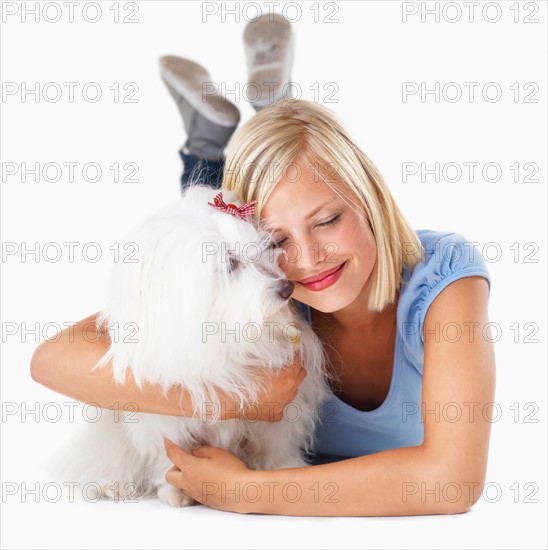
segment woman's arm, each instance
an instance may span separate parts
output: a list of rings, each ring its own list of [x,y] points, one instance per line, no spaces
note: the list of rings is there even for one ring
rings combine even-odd
[[[479,483],[460,484],[460,498],[453,500],[456,493],[455,480],[449,473],[449,469],[435,461],[435,457],[422,446],[393,449],[332,463],[293,469],[248,471],[245,482],[240,484],[240,510],[245,513],[256,513],[303,516],[403,516],[465,513],[478,499],[482,490]],[[256,502],[256,494],[261,496]],[[226,493],[232,488],[227,486]]]
[[[98,312],[65,329],[54,340],[42,342],[34,352],[30,367],[32,379],[59,393],[86,403],[91,403],[105,409],[116,407],[120,410],[134,410],[137,404],[139,412],[144,412],[178,416],[192,416],[192,408],[189,394],[181,386],[169,389],[165,398],[160,384],[143,383],[143,392],[135,382],[130,369],[126,372],[126,382],[122,385],[115,384],[111,360],[102,367],[93,371],[89,370],[107,351],[110,345],[110,340],[105,327],[98,328],[96,324]]]
[[[296,480],[302,489],[303,501],[290,503],[291,494],[289,485],[286,497],[269,501],[263,498],[260,504],[247,504],[248,509],[268,513],[304,515],[373,515],[377,516],[464,513],[479,499],[484,487],[492,420],[489,416],[495,393],[495,362],[493,338],[482,336],[488,324],[488,283],[483,277],[471,276],[454,281],[437,296],[427,311],[424,323],[424,362],[422,402],[419,407],[424,425],[424,443],[420,446],[395,449],[334,463],[299,469],[292,473],[291,469],[250,473],[251,479],[261,485],[270,482],[280,483],[279,487]],[[337,489],[336,504],[323,502],[331,486]],[[461,328],[460,339],[452,333],[444,339],[442,327]],[[316,496],[311,489],[314,485]]]
[[[491,424],[489,405],[493,403],[495,387],[495,361],[492,340],[482,337],[482,330],[489,322],[487,313],[488,285],[482,277],[466,277],[450,283],[435,299],[429,308],[424,323],[425,344],[422,402],[418,404],[424,426],[424,441],[422,445],[388,450],[329,464],[273,470],[251,470],[225,450],[203,445],[192,455],[173,445],[167,445],[168,456],[175,465],[165,479],[203,504],[219,509],[239,512],[305,516],[383,516],[449,514],[463,513],[479,500],[484,489]],[[463,338],[439,338],[440,327],[459,326],[463,331]],[[475,337],[469,337],[465,329],[476,326]]]
[[[63,330],[54,340],[42,342],[34,352],[30,367],[32,379],[63,395],[107,409],[127,410],[176,416],[195,416],[212,418],[218,408],[208,407],[194,415],[190,394],[181,386],[174,386],[164,395],[161,385],[143,382],[143,391],[137,386],[130,368],[126,371],[125,384],[115,384],[111,360],[96,370],[90,370],[107,351],[111,343],[107,329],[96,325],[98,312]],[[294,399],[306,374],[299,357],[294,364],[271,376],[269,389],[259,393],[257,406],[253,407],[253,420],[276,422],[283,418],[283,407]],[[219,420],[245,420],[245,412],[239,412],[236,399],[216,387],[221,403]]]
[[[174,465],[166,475],[166,480],[203,504],[219,510],[277,515],[304,516],[400,516],[462,513],[469,509],[482,493],[478,483],[464,483],[460,499],[450,502],[446,497],[453,499],[455,490],[449,468],[437,462],[434,455],[421,446],[394,449],[332,463],[304,467],[269,470],[251,470],[236,456],[221,448],[201,446],[191,454],[168,442],[165,449]]]

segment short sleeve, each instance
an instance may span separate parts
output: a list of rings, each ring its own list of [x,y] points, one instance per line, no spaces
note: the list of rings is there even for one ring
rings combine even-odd
[[[398,315],[402,321],[402,336],[408,354],[422,376],[422,369],[424,357],[424,344],[423,325],[429,307],[438,295],[451,283],[461,278],[472,276],[482,276],[487,280],[490,294],[491,286],[491,278],[485,262],[477,245],[458,233],[438,233],[425,231],[420,234],[425,251],[424,260],[414,268],[408,281],[404,284],[398,306]]]

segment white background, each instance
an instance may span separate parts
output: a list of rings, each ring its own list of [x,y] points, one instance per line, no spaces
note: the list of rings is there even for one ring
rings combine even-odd
[[[469,23],[465,5],[460,21],[450,23],[458,8],[447,7],[438,24],[430,14],[423,24],[419,13],[402,22],[403,2],[384,2],[319,2],[316,19],[310,2],[301,2],[301,16],[292,8],[285,13],[294,23],[296,50],[292,76],[305,98],[322,102],[337,113],[362,148],[379,167],[397,201],[414,228],[457,232],[480,244],[498,243],[485,252],[494,255],[498,246],[502,257],[487,264],[492,277],[489,318],[498,325],[496,398],[502,417],[493,425],[487,479],[495,489],[464,515],[372,518],[314,518],[233,514],[199,506],[174,510],[156,500],[131,504],[103,502],[95,504],[36,501],[34,496],[2,496],[2,548],[276,548],[546,548],[546,72],[546,4],[521,2],[517,23],[514,2],[493,2],[485,16],[492,20],[500,9],[500,21],[489,24],[482,15],[483,1]],[[2,483],[47,483],[43,460],[54,454],[83,421],[80,406],[73,424],[65,413],[59,422],[47,422],[43,416],[45,404],[71,401],[31,381],[29,362],[36,345],[57,331],[22,334],[21,329],[53,323],[65,327],[102,308],[112,245],[133,225],[178,197],[181,163],[177,152],[185,137],[178,112],[159,75],[157,58],[167,53],[188,57],[208,68],[213,80],[232,89],[248,82],[241,33],[256,10],[245,2],[224,4],[239,14],[213,15],[203,23],[201,2],[138,2],[137,23],[114,23],[113,1],[101,2],[102,16],[96,23],[86,22],[78,5],[71,24],[66,6],[58,23],[36,22],[34,15],[9,14],[3,1],[1,76],[4,84],[60,83],[65,93],[57,103],[18,94],[2,96],[2,242],[31,247],[51,242],[78,242],[73,263],[65,246],[60,260],[48,262],[41,256],[2,255]],[[57,183],[6,174],[6,163],[33,163],[96,162],[103,168],[103,178],[95,183],[85,182],[78,168],[72,184],[66,175]],[[480,162],[475,182],[468,182],[466,172],[456,184],[415,176],[402,181],[403,162],[448,163]],[[475,101],[421,100],[418,94],[402,102],[402,81],[420,84],[478,82]],[[113,182],[111,164],[138,163],[137,183]],[[109,87],[118,82],[123,99],[126,82],[138,83],[137,103],[115,102]],[[537,163],[536,182],[513,181],[512,164]],[[88,82],[100,83],[103,95],[96,104],[83,99],[81,89]],[[104,255],[95,264],[82,258],[82,245],[99,242]],[[481,167],[492,161],[501,166],[501,180],[492,183],[481,177]],[[487,102],[480,91],[487,82],[499,83],[503,94],[499,101]],[[243,94],[228,97],[240,107],[243,122],[255,113]],[[537,102],[524,103],[527,82],[538,84]],[[64,81],[81,83],[71,104]],[[120,19],[130,15],[130,2],[119,2]],[[521,92],[518,103],[510,87],[517,81]],[[335,104],[324,101],[336,85]],[[20,411],[38,406],[38,417]],[[538,23],[524,23],[526,16],[538,19]],[[315,98],[311,86],[322,92]]]

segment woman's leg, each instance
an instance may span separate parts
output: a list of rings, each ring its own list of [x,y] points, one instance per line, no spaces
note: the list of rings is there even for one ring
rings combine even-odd
[[[281,13],[265,13],[248,22],[244,30],[243,39],[248,71],[248,100],[257,112],[266,106],[283,98],[291,98],[293,94],[293,85],[299,87],[291,82],[291,75],[293,62],[295,38],[291,23],[286,20]]]
[[[197,180],[214,188],[221,188],[224,169],[224,156],[218,160],[211,160],[194,155],[183,148],[178,151],[183,163],[183,171],[181,177],[181,191],[184,191],[191,181]]]
[[[181,178],[181,192],[191,183],[195,181],[220,189],[222,183],[224,160],[224,150],[240,119],[240,113],[236,106],[217,92],[209,74],[205,68],[191,60],[174,56],[164,56],[159,59],[161,76],[170,94],[176,102],[186,135],[186,140],[179,152],[183,165],[183,172]]]
[[[221,188],[224,170],[224,150],[240,119],[240,113],[236,106],[217,92],[209,74],[205,68],[191,60],[175,56],[164,56],[160,58],[161,76],[176,103],[188,138],[179,152],[183,165],[181,180],[182,192],[192,181],[199,181],[216,188]],[[254,19],[246,25],[243,38],[249,76],[248,85],[259,92],[257,97],[249,101],[256,112],[283,97],[291,97],[290,76],[293,62],[294,36],[291,25],[280,13],[271,18],[268,13]],[[210,94],[203,91],[214,89]]]

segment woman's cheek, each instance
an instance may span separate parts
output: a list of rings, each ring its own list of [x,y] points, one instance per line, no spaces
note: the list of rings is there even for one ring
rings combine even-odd
[[[354,223],[345,226],[344,230],[344,234],[341,238],[348,246],[347,250],[349,254],[356,253],[366,253],[369,257],[373,256],[376,257],[376,244],[374,236],[368,224],[356,217]]]
[[[344,255],[344,256],[351,255],[356,251],[364,246],[367,242],[367,234],[355,224],[347,223],[338,227],[330,236],[331,246],[336,248],[336,253]],[[342,260],[346,259],[346,257],[340,259]]]

